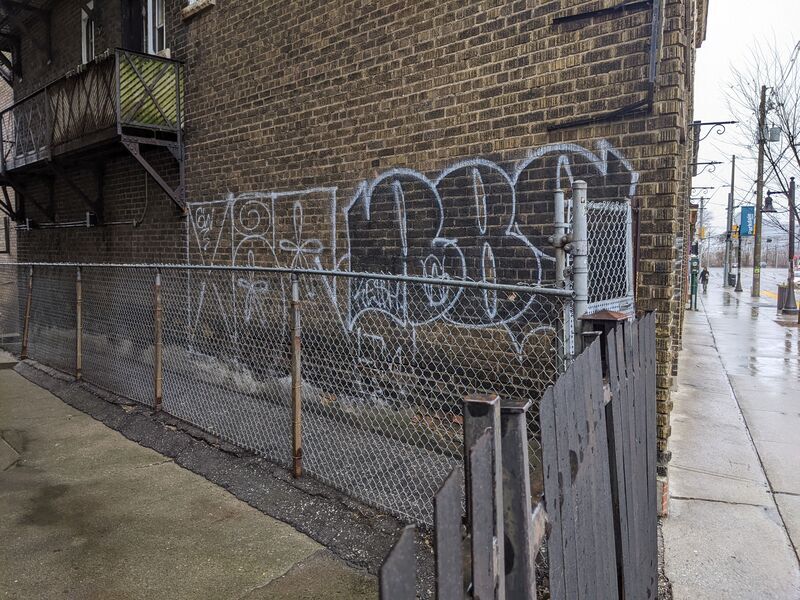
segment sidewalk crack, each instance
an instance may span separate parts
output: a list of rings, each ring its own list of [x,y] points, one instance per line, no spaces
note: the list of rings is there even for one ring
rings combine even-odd
[[[741,502],[717,499],[696,497],[676,496],[670,496],[670,498],[675,500],[696,501],[715,503],[724,504],[734,506],[746,506],[762,508],[767,508],[767,505],[745,502]]]
[[[163,460],[150,463],[142,465],[135,466],[134,469],[138,469],[147,468],[164,464],[172,462],[174,462],[173,459],[168,458]]]

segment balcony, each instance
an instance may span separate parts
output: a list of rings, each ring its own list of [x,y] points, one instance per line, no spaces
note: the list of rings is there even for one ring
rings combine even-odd
[[[71,187],[75,187],[63,165],[67,160],[73,165],[84,157],[107,153],[110,145],[120,146],[137,160],[182,210],[185,206],[183,195],[183,117],[184,71],[182,63],[165,58],[117,49],[59,78],[0,112],[0,164],[4,185],[22,186],[20,179],[26,174],[47,170],[65,178]],[[180,184],[176,187],[169,186],[141,153],[142,145],[163,147],[170,151],[180,165]]]

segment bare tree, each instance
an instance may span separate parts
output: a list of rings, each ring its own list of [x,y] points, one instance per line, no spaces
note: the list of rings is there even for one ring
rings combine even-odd
[[[781,134],[779,143],[765,143],[765,157],[770,166],[765,171],[765,188],[788,193],[789,178],[794,176],[800,180],[800,64],[800,41],[792,45],[780,44],[775,40],[753,48],[749,59],[739,66],[732,69],[732,82],[727,93],[729,108],[740,124],[740,144],[754,154],[758,143],[758,118],[761,87],[767,85],[767,127],[778,127]],[[765,215],[771,224],[785,231],[787,227],[774,215]],[[775,197],[776,207],[788,213],[786,196]],[[795,215],[800,221],[800,214],[795,206]]]

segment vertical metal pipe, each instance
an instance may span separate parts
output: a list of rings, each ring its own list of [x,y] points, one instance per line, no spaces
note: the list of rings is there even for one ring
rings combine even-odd
[[[564,248],[566,229],[564,194],[562,190],[557,190],[554,195],[554,231],[553,244],[555,251],[556,266],[555,279],[556,287],[563,288],[565,285],[565,278],[564,274],[566,262],[566,254]]]
[[[291,338],[291,388],[292,410],[292,441],[293,475],[296,479],[302,476],[302,390],[301,367],[301,334],[299,280],[297,273],[291,273],[291,295],[290,316]]]
[[[795,178],[791,177],[790,181],[788,198],[789,202],[789,259],[787,279],[787,290],[784,305],[782,309],[782,314],[797,314],[798,312],[794,288],[794,282],[795,278],[793,261],[795,248],[795,222],[796,190]],[[776,252],[776,263],[777,261],[777,250]]]
[[[533,551],[533,531],[532,508],[528,454],[527,421],[526,413],[531,404],[530,400],[524,403],[501,405],[501,429],[503,516],[505,543],[511,552],[505,552],[505,586],[507,597],[522,600],[536,600],[535,558]]]
[[[551,242],[554,248],[555,258],[555,284],[557,288],[566,288],[565,274],[566,264],[566,252],[565,247],[567,240],[567,224],[565,220],[565,203],[563,190],[557,190],[554,194],[554,231]],[[557,357],[560,369],[563,365],[569,353],[569,337],[572,333],[568,326],[568,315],[565,309],[562,320],[559,325]]]
[[[732,155],[731,168],[731,174],[730,189],[728,199],[726,221],[726,231],[723,278],[723,287],[730,287],[729,283],[730,275],[730,265],[732,257],[732,245],[733,217],[735,174],[736,155]]]
[[[577,353],[582,350],[581,334],[583,329],[581,318],[586,314],[588,306],[588,257],[587,204],[587,183],[582,180],[576,180],[573,184],[572,223],[572,238],[570,244],[570,249],[573,257],[572,270],[574,297],[575,342]]]
[[[154,289],[154,407],[155,411],[160,411],[163,397],[163,358],[162,335],[162,306],[161,283],[161,276],[160,269],[156,269]]]
[[[22,344],[20,356],[21,359],[26,359],[28,356],[29,334],[32,301],[33,281],[34,269],[32,265],[29,269],[27,292],[26,306],[24,315]]]
[[[500,398],[494,394],[482,394],[465,397],[464,405],[464,443],[465,471],[467,475],[466,489],[470,487],[469,459],[470,449],[487,429],[492,431],[493,470],[494,506],[494,530],[492,571],[495,584],[496,598],[505,598],[505,579],[503,575],[505,562],[504,553],[505,548],[503,520],[503,487],[501,439]]]
[[[76,274],[76,356],[75,377],[79,382],[82,378],[82,280],[81,267],[77,267]]]

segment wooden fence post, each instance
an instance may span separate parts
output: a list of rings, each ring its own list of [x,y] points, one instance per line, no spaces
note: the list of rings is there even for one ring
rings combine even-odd
[[[464,408],[464,455],[466,461],[467,485],[467,501],[469,522],[472,529],[473,567],[473,584],[477,595],[479,584],[483,589],[481,598],[505,598],[504,557],[503,499],[500,412],[500,398],[492,393],[465,397]],[[488,429],[489,433],[487,442],[491,456],[488,458],[490,467],[488,474],[473,473],[473,458],[477,457],[481,465],[484,459],[475,454],[475,450],[479,440],[483,439]],[[476,519],[486,517],[485,513],[479,515],[477,511],[481,512],[489,510],[493,525],[488,547],[484,547],[484,542],[476,532]],[[490,485],[492,493],[490,506],[486,506],[477,498],[471,497],[476,489],[481,489],[485,485]],[[488,574],[482,570],[481,563],[487,550],[491,556]],[[491,581],[492,596],[486,595]]]
[[[462,551],[462,506],[461,502],[462,478],[461,471],[457,468],[452,470],[434,497],[435,545],[436,580],[436,600],[464,600],[464,569]]]
[[[530,486],[527,429],[527,411],[531,405],[531,400],[523,403],[502,403],[501,409],[502,490],[505,545],[512,551],[505,553],[505,586],[507,597],[522,600],[536,600],[535,556],[533,554],[533,523],[531,511],[532,504]]]
[[[302,390],[301,367],[301,334],[300,313],[299,280],[297,273],[291,273],[291,300],[290,311],[291,343],[291,388],[292,410],[292,441],[293,475],[296,479],[302,476]]]
[[[30,320],[32,301],[34,267],[30,265],[29,269],[26,305],[24,316],[22,345],[21,349],[20,358],[24,359],[28,358],[29,334]]]
[[[154,408],[156,412],[161,410],[163,394],[163,358],[162,335],[162,307],[161,284],[161,276],[160,269],[156,269],[155,283],[154,288]]]
[[[76,274],[76,356],[75,377],[79,382],[82,378],[82,280],[81,267],[77,267]]]
[[[414,545],[415,529],[414,525],[408,525],[404,529],[398,541],[393,547],[380,569],[379,578],[379,600],[413,600],[417,599],[416,590],[416,562]]]

